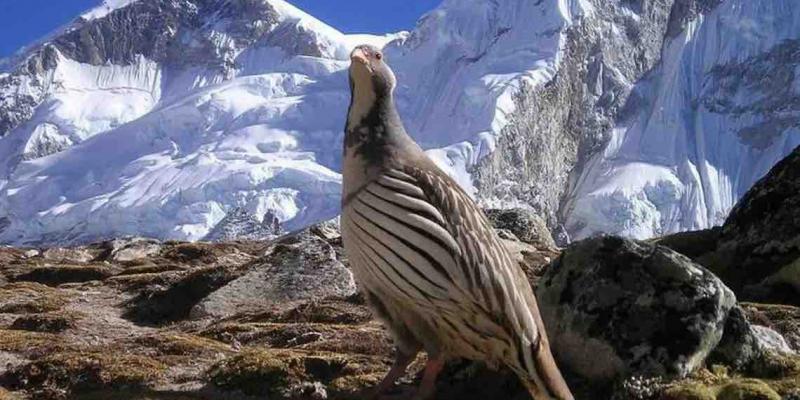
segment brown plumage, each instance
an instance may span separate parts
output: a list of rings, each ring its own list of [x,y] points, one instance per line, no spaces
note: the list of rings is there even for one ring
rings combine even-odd
[[[350,73],[352,98],[346,128],[343,179],[342,228],[345,247],[357,280],[374,310],[387,326],[398,347],[397,362],[375,392],[386,390],[403,372],[421,349],[430,355],[419,393],[420,398],[432,398],[436,376],[447,358],[458,357],[485,361],[492,365],[506,365],[518,374],[535,399],[573,399],[553,359],[531,287],[523,272],[502,244],[483,213],[457,183],[435,165],[405,132],[392,98],[396,79],[377,48],[359,45],[353,52]]]

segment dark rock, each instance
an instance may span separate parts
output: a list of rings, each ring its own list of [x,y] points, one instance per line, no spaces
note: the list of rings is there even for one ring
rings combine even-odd
[[[495,228],[499,230],[506,230],[510,232],[520,240],[538,247],[547,248],[556,248],[555,242],[544,220],[532,211],[524,209],[518,208],[516,209],[490,209],[485,211],[487,216],[490,220]]]
[[[601,237],[579,242],[566,249],[547,271],[537,287],[537,295],[555,354],[563,366],[579,375],[598,382],[609,381],[621,376],[639,375],[685,376],[699,367],[721,339],[726,319],[736,300],[732,292],[710,272],[683,256],[665,247],[613,237]]]
[[[158,324],[186,318],[193,307],[211,293],[245,273],[244,268],[230,267],[226,268],[214,267],[207,267],[191,273],[165,289],[153,292],[143,292],[129,302],[125,317],[138,322]]]
[[[103,280],[115,274],[114,269],[108,266],[98,265],[73,266],[71,265],[57,265],[37,268],[25,273],[15,276],[14,281],[35,282],[51,285],[57,285],[65,283],[84,282],[98,280]]]
[[[664,246],[695,260],[716,250],[719,238],[722,231],[722,227],[714,227],[706,230],[682,232],[668,235],[654,240],[653,243]]]
[[[66,313],[48,313],[46,314],[32,314],[19,317],[11,324],[10,329],[23,330],[39,332],[59,333],[75,326],[75,321],[76,317],[72,314]]]
[[[800,306],[800,146],[780,162],[743,197],[731,212],[722,229],[717,252],[707,263],[735,291],[743,298],[764,302],[769,300],[786,301]]]
[[[717,346],[708,358],[709,363],[717,363],[732,366],[735,370],[740,370],[750,365],[753,360],[758,357],[761,350],[758,340],[743,310],[738,307],[734,307],[730,312],[725,324],[722,338]]]

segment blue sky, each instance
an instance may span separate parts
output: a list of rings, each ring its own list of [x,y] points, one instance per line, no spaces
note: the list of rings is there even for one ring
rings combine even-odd
[[[437,6],[442,0],[288,0],[293,4],[340,30],[349,33],[381,33],[411,29],[416,21],[421,15]],[[42,37],[70,21],[83,11],[100,3],[100,0],[0,0],[0,58],[10,55],[22,46]]]

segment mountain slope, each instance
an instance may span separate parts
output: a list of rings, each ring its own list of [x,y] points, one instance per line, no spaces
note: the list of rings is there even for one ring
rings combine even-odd
[[[276,216],[288,231],[338,214],[342,128],[349,98],[346,72],[349,50],[364,40],[383,47],[398,77],[397,101],[408,129],[436,161],[487,206],[523,206],[539,212],[563,240],[604,232],[641,237],[717,224],[741,194],[797,143],[796,75],[799,61],[792,41],[800,40],[798,10],[791,0],[769,0],[753,4],[740,0],[666,0],[661,2],[582,0],[448,0],[421,18],[413,32],[379,36],[342,34],[282,0],[108,0],[12,60],[0,78],[0,243],[84,242],[123,234],[189,240],[201,239],[231,211],[240,208],[260,221],[268,214]],[[757,79],[763,75],[780,77],[776,84]]]
[[[102,237],[136,234],[165,238],[201,239],[234,206],[241,206],[261,219],[270,209],[292,229],[337,214],[340,176],[334,171],[338,156],[329,152],[329,142],[338,143],[348,94],[344,71],[352,40],[283,1],[175,1],[141,0],[116,10],[89,13],[55,39],[34,52],[18,70],[6,78],[20,83],[5,86],[5,126],[13,126],[0,143],[0,153],[5,156],[2,208],[8,225],[1,235],[4,242],[85,241]],[[116,40],[130,34],[128,42]]]
[[[707,14],[690,22],[684,31],[665,43],[660,64],[637,84],[631,106],[635,111],[623,116],[612,129],[608,145],[590,160],[579,177],[565,208],[567,226],[578,238],[600,233],[617,233],[644,238],[677,231],[699,229],[721,224],[737,200],[776,163],[800,144],[800,9],[795,2],[782,0],[754,1],[726,1]]]

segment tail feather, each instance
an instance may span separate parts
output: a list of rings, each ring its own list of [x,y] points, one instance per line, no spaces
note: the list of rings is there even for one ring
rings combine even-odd
[[[533,377],[528,379],[523,379],[524,384],[535,400],[575,400],[565,381],[550,351],[549,345],[543,336],[540,345],[530,349],[534,352],[533,359],[536,370]]]
[[[519,356],[523,372],[519,375],[522,381],[535,400],[575,400],[566,383],[552,355],[548,339],[541,320],[536,314],[535,319],[539,327],[539,335],[533,344],[529,346],[522,346]]]

